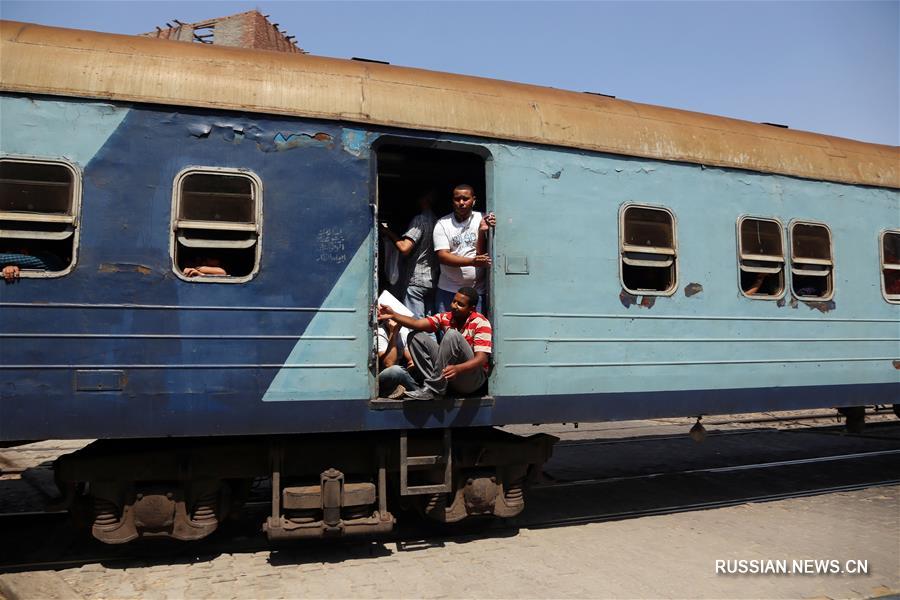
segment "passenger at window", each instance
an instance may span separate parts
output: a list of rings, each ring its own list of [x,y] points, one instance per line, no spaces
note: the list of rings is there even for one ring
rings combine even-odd
[[[432,210],[433,193],[429,191],[420,197],[419,202],[420,213],[411,220],[406,231],[402,236],[398,236],[385,225],[381,224],[381,232],[391,240],[405,260],[400,282],[405,288],[402,299],[403,304],[412,312],[414,317],[419,318],[434,312],[434,285],[436,278],[436,262],[433,243],[433,234],[436,218]]]
[[[22,269],[49,272],[60,271],[64,269],[62,262],[59,258],[49,252],[35,251],[21,246],[9,252],[0,252],[0,263],[3,278],[8,284],[18,280]]]
[[[379,325],[376,338],[379,364],[378,384],[379,388],[379,397],[386,397],[392,399],[399,399],[408,390],[414,390],[418,387],[414,379],[407,369],[401,363],[411,365],[411,359],[400,335],[401,326],[394,319],[389,319]]]
[[[440,274],[436,296],[437,300],[437,309],[440,313],[449,311],[457,290],[463,287],[474,287],[479,295],[475,309],[482,311],[485,288],[484,270],[492,263],[487,251],[487,232],[496,225],[496,219],[493,213],[489,213],[483,217],[481,213],[473,210],[476,199],[474,189],[469,184],[462,184],[454,187],[452,201],[454,212],[439,219],[435,225],[433,237],[434,247],[440,267]]]
[[[222,261],[216,258],[210,257],[202,257],[191,261],[189,266],[185,267],[182,272],[184,276],[189,278],[205,276],[227,276],[228,273],[224,267]]]
[[[475,309],[479,294],[473,287],[463,287],[454,295],[450,311],[419,319],[397,314],[388,306],[379,306],[378,317],[379,321],[393,320],[414,331],[406,341],[414,363],[424,378],[424,385],[421,389],[406,392],[404,397],[413,400],[430,400],[446,394],[448,387],[458,394],[467,395],[476,391],[486,382],[489,356],[492,351],[492,328],[490,322]],[[439,345],[430,334],[439,330],[444,334]]]
[[[755,279],[749,288],[745,289],[745,293],[748,295],[767,294],[771,295],[771,293],[764,288],[768,288],[767,283],[768,275],[764,273],[758,273]]]

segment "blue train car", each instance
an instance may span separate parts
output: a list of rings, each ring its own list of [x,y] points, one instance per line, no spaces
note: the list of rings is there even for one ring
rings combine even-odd
[[[2,23],[0,44],[0,252],[53,257],[0,288],[0,441],[100,437],[100,442],[59,462],[58,473],[71,505],[92,505],[94,536],[112,543],[152,534],[191,540],[209,533],[244,495],[253,477],[272,477],[273,511],[266,526],[272,538],[389,530],[389,483],[433,517],[452,522],[473,514],[515,515],[522,508],[521,488],[553,444],[546,436],[515,438],[490,428],[498,424],[630,419],[896,402],[900,388],[900,211],[898,149],[567,92],[387,66]],[[410,405],[376,399],[372,309],[381,286],[376,221],[406,222],[414,193],[424,183],[447,194],[461,180],[474,184],[483,207],[498,214],[489,289],[495,353],[486,395]],[[185,269],[226,263],[228,270],[191,278]]]

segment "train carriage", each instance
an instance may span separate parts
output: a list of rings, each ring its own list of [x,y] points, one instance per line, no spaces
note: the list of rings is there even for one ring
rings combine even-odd
[[[93,502],[95,536],[113,543],[153,534],[192,539],[210,533],[255,477],[271,477],[273,511],[266,527],[273,538],[384,531],[394,522],[387,503],[395,490],[435,518],[453,521],[475,513],[509,516],[522,509],[522,484],[551,451],[548,437],[518,438],[490,428],[499,424],[631,419],[896,402],[900,386],[900,174],[897,148],[552,89],[361,62],[200,45],[4,22],[0,28],[0,252],[50,253],[55,264],[22,271],[19,283],[0,286],[0,442],[54,438],[98,438],[103,441],[59,461],[58,476],[71,504]],[[377,221],[404,225],[423,183],[447,193],[462,180],[475,186],[482,208],[498,213],[488,288],[494,333],[493,369],[484,395],[414,404],[377,399],[373,357],[373,307],[380,287]],[[229,263],[228,275],[190,278],[183,269],[210,257]]]

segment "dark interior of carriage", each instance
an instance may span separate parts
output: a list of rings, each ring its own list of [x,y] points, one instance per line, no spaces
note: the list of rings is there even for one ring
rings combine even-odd
[[[431,194],[434,215],[438,219],[452,212],[451,199],[454,187],[465,182],[475,189],[476,201],[474,210],[486,213],[486,199],[485,158],[477,153],[431,147],[426,145],[384,144],[377,149],[378,196],[378,221],[387,225],[390,230],[400,237],[406,232],[411,221],[420,211],[420,198]],[[395,283],[391,284],[385,257],[385,244],[393,243],[382,234],[379,238],[379,246],[377,271],[378,293],[388,290],[401,302],[405,291],[403,276],[404,257],[399,257],[400,276]],[[437,271],[433,284],[437,287]]]

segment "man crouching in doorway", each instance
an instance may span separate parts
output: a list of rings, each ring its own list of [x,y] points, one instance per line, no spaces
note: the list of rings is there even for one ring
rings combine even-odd
[[[488,359],[492,349],[492,326],[485,316],[475,311],[479,295],[473,287],[463,287],[458,290],[451,303],[450,311],[419,319],[394,313],[390,307],[379,306],[378,317],[380,321],[392,319],[413,331],[408,338],[407,345],[415,365],[424,377],[424,387],[406,392],[404,398],[412,400],[430,400],[446,394],[448,387],[457,394],[468,395],[478,390],[487,379]],[[443,334],[439,345],[429,333],[439,332]]]

